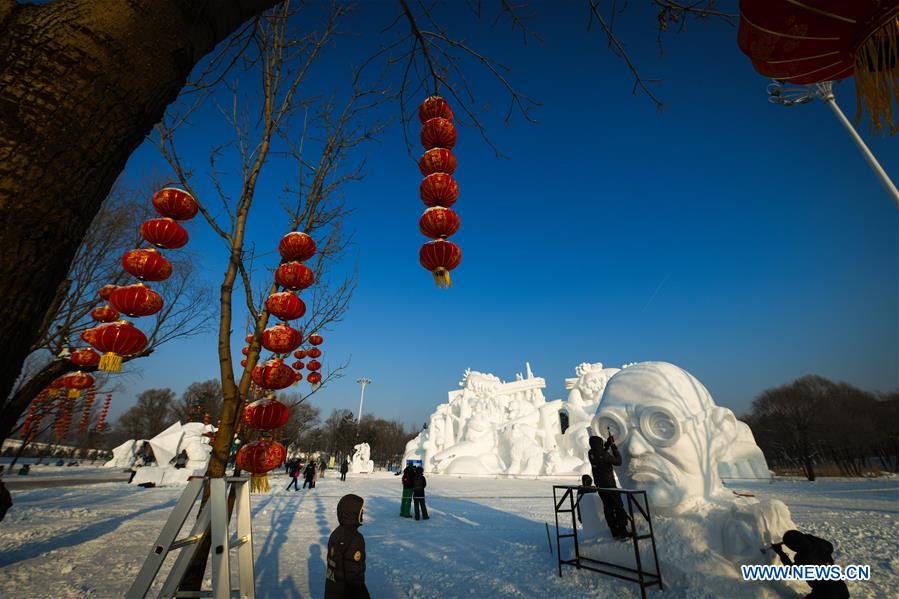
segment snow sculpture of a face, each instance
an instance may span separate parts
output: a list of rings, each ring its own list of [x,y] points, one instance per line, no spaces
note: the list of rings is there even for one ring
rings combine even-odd
[[[699,501],[712,499],[724,491],[717,470],[718,459],[736,436],[736,421],[731,411],[717,406],[704,386],[689,373],[671,364],[660,362],[647,362],[631,366],[617,373],[609,380],[592,423],[593,430],[604,437],[610,430],[622,452],[623,464],[617,471],[623,487],[646,490],[654,513],[665,515],[681,513]]]

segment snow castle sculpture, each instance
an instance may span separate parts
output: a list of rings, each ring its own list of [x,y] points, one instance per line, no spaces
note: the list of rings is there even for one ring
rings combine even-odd
[[[354,453],[351,459],[350,466],[350,472],[355,474],[364,473],[372,473],[374,470],[374,463],[370,458],[370,447],[368,443],[363,442],[354,446]]]
[[[184,484],[190,476],[205,474],[211,452],[211,448],[207,434],[215,432],[215,427],[198,423],[183,424],[176,422],[150,440],[130,440],[113,449],[113,458],[103,465],[110,468],[131,468],[136,462],[141,464],[131,484],[151,482],[159,486],[169,484]],[[143,459],[139,459],[145,444],[149,445],[155,465],[143,465]],[[176,457],[183,453],[186,458],[181,465]]]

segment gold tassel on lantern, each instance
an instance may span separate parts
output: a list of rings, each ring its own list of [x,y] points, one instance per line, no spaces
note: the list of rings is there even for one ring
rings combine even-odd
[[[112,352],[109,352],[102,355],[99,364],[99,370],[109,372],[120,372],[122,364],[122,356]]]
[[[452,283],[449,271],[443,268],[439,268],[432,272],[437,287],[443,289],[451,287]]]
[[[268,478],[267,473],[260,474],[254,474],[251,476],[250,487],[250,493],[257,493],[261,492],[266,493],[270,491],[271,487]]]
[[[894,104],[899,101],[899,18],[894,11],[881,26],[875,27],[859,46],[855,53],[854,73],[856,81],[857,109],[856,114],[856,122],[860,121],[863,104],[869,112],[873,131],[878,132],[885,129],[889,135],[893,135],[899,131],[899,123],[894,122]]]
[[[80,389],[70,388],[68,392],[67,397],[71,399],[76,399],[80,397],[81,391]]]

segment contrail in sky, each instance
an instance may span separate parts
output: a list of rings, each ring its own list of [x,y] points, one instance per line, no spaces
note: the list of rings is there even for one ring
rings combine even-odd
[[[669,279],[670,273],[668,273],[659,284],[655,290],[641,310],[640,314],[641,316],[652,302],[661,289],[667,281]]]

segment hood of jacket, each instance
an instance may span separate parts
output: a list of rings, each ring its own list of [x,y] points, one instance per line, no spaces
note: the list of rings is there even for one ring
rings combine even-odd
[[[589,437],[589,445],[591,449],[598,451],[605,451],[604,445],[604,441],[600,436],[593,436]]]
[[[340,499],[337,506],[337,512],[339,524],[349,526],[357,527],[362,525],[364,501],[360,496],[353,494],[348,494]]]

